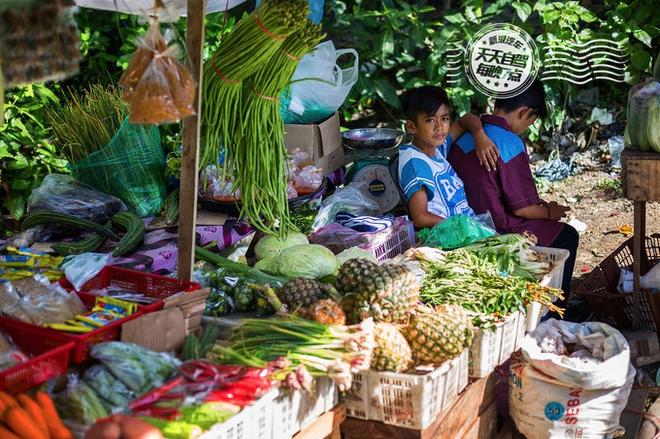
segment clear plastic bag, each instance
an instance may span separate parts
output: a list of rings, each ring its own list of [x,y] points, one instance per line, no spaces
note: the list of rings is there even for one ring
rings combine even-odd
[[[83,286],[88,281],[98,274],[110,260],[110,254],[92,253],[83,253],[83,254],[67,257],[61,266],[68,281],[73,285],[76,290],[80,290]]]
[[[304,167],[294,178],[294,185],[297,192],[302,195],[311,193],[317,190],[322,185],[324,177],[323,174],[323,170],[313,165]]]
[[[167,32],[165,37],[160,33],[159,24],[153,20],[145,37],[141,42],[126,71],[119,80],[124,89],[123,99],[131,104],[129,122],[136,124],[158,124],[175,122],[194,114],[195,85],[190,73],[182,63],[178,61],[179,49],[177,45],[167,46],[172,37]]]
[[[314,51],[302,58],[292,78],[290,87],[284,91],[281,98],[282,104],[282,117],[285,123],[304,124],[317,123],[328,118],[342,105],[353,86],[357,81],[359,72],[358,68],[359,58],[357,51],[350,49],[336,50],[332,41],[327,41],[318,45]],[[338,65],[338,60],[346,55],[353,57],[353,63],[347,68],[343,68]]]
[[[334,194],[324,200],[312,226],[312,231],[316,231],[322,227],[335,222],[336,214],[341,211],[351,213],[358,215],[380,215],[380,206],[370,196],[367,184],[362,182],[353,182],[342,188],[336,190]]]
[[[47,209],[71,215],[99,223],[104,223],[111,219],[113,215],[120,211],[126,210],[126,206],[119,198],[106,194],[87,185],[68,175],[58,174],[49,174],[44,179],[41,185],[30,193],[27,205],[28,212],[40,209]]]
[[[7,334],[0,333],[0,372],[28,360],[29,356],[21,351],[15,344],[11,338]]]

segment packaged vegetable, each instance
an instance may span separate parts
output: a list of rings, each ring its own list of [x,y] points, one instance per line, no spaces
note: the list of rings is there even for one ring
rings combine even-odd
[[[69,374],[67,377],[67,384],[65,389],[62,393],[55,395],[54,399],[60,413],[64,419],[68,419],[80,422],[84,424],[90,424],[98,419],[107,417],[109,413],[92,387],[88,385],[75,374]]]
[[[103,365],[94,365],[85,371],[83,375],[83,381],[89,386],[94,389],[101,399],[110,410],[108,411],[115,411],[122,410],[136,397],[135,393],[128,389],[124,383],[118,379]]]

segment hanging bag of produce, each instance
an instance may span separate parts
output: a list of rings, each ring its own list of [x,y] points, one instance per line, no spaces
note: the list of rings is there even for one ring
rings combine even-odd
[[[164,177],[165,157],[161,145],[159,132],[156,126],[147,127],[139,125],[133,125],[126,119],[112,139],[105,147],[92,153],[85,158],[71,166],[73,175],[79,180],[97,189],[122,199],[128,207],[142,217],[155,215],[159,213],[166,193],[166,185]]]
[[[290,87],[282,93],[281,98],[282,117],[285,123],[292,124],[308,124],[317,123],[328,118],[342,105],[358,78],[358,67],[359,59],[357,51],[350,49],[336,50],[332,41],[327,41],[318,45],[314,51],[302,58],[291,80]],[[352,57],[353,62],[348,68],[343,68],[338,65],[338,60],[346,55]]]
[[[136,124],[159,124],[176,122],[194,114],[195,87],[191,74],[181,62],[177,59],[179,55],[179,45],[167,46],[171,38],[171,33],[161,34],[158,22],[152,20],[148,31],[119,81],[124,89],[122,99],[130,104],[130,111],[129,122]]]
[[[632,149],[649,152],[660,152],[660,55],[656,60],[653,77],[634,86],[630,89],[627,107],[627,116],[628,120],[625,130],[624,138],[625,146]]]

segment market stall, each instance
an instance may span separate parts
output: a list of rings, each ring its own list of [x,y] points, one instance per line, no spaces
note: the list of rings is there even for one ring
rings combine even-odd
[[[416,230],[400,194],[398,171],[391,160],[404,135],[397,129],[357,129],[341,134],[338,110],[358,75],[358,53],[323,41],[323,29],[311,20],[308,1],[267,0],[239,19],[205,60],[205,13],[226,10],[243,2],[200,0],[169,2],[114,2],[78,0],[80,6],[149,14],[147,30],[117,87],[94,86],[47,116],[71,166],[72,176],[52,174],[31,194],[21,232],[9,240],[0,259],[0,435],[26,438],[218,438],[251,439],[495,437],[498,414],[511,417],[526,437],[605,435],[620,432],[619,418],[628,400],[634,375],[628,343],[618,330],[599,322],[571,323],[547,318],[561,316],[562,280],[569,251],[539,246],[532,235],[497,234],[491,223],[459,214],[422,231]],[[167,183],[158,125],[182,120],[183,132],[178,187]],[[186,64],[160,24],[185,12],[187,19]],[[71,2],[55,2],[58,13],[70,13]],[[308,87],[311,75],[331,74]],[[351,58],[348,68],[337,65],[341,55]],[[636,287],[641,269],[635,264]]]

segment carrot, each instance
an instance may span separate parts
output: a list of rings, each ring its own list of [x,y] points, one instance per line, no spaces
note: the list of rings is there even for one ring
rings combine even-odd
[[[53,439],[73,439],[73,436],[69,429],[63,424],[52,399],[46,392],[36,392],[35,399],[40,406],[50,433],[50,437]]]
[[[46,439],[40,429],[34,425],[34,422],[30,416],[25,410],[18,406],[12,407],[7,410],[5,416],[5,423],[19,438],[26,439]]]
[[[21,439],[8,429],[1,425],[0,426],[0,438],[5,439]]]
[[[50,439],[49,428],[47,425],[43,412],[40,406],[31,398],[26,394],[21,394],[17,396],[17,400],[22,408],[29,414],[43,434],[47,439]]]
[[[18,404],[15,398],[7,393],[2,391],[0,391],[0,400],[1,400],[5,403],[6,407],[11,407],[18,406]]]

